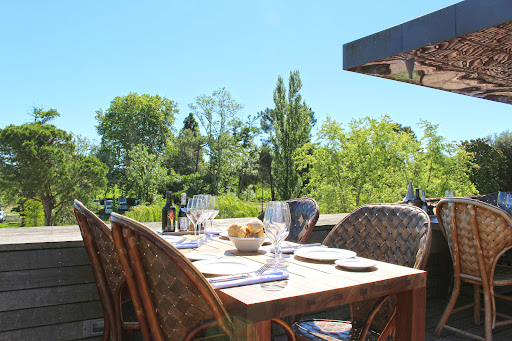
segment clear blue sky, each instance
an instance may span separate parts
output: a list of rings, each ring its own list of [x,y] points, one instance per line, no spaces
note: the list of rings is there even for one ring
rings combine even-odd
[[[401,0],[373,1],[283,1],[275,0],[253,1],[196,0],[178,1],[53,1],[20,1],[0,2],[0,127],[29,122],[31,107],[56,108],[62,116],[53,122],[61,129],[99,141],[95,126],[95,110],[108,108],[112,99],[133,92],[164,96],[178,103],[180,111],[175,125],[178,130],[195,97],[225,87],[238,103],[244,104],[244,114],[252,115],[273,105],[272,93],[279,75],[287,80],[290,70],[299,70],[303,84],[302,96],[315,112],[319,127],[327,115],[343,123],[359,117],[390,115],[395,122],[410,126],[418,133],[417,123],[423,118],[439,125],[439,134],[451,141],[474,139],[511,129],[512,107],[508,105],[343,71],[342,66],[342,44],[349,42],[458,2],[449,0],[411,1]]]

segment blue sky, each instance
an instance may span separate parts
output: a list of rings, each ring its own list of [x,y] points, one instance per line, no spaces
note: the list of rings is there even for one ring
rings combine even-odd
[[[303,84],[302,96],[315,112],[319,126],[328,115],[342,123],[365,116],[378,117],[387,114],[396,122],[411,127],[419,135],[418,121],[422,118],[439,125],[439,134],[451,141],[472,139],[509,130],[512,122],[511,106],[503,104],[343,71],[342,66],[342,44],[349,42],[458,2],[446,0],[416,1],[395,0],[383,1],[281,1],[277,0],[251,1],[199,0],[175,1],[20,1],[0,2],[0,127],[29,122],[31,107],[56,108],[62,116],[52,122],[62,129],[97,141],[95,111],[108,109],[111,99],[133,92],[164,96],[177,102],[180,110],[175,126],[178,130],[189,111],[188,106],[198,96],[225,87],[244,108],[243,114],[252,115],[273,105],[272,93],[279,75],[286,79],[292,70],[299,70]]]

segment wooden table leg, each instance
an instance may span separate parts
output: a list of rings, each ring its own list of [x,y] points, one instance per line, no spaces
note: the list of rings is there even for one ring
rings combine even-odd
[[[399,341],[425,341],[426,309],[426,287],[423,287],[399,293],[397,297],[396,340]]]
[[[248,323],[237,318],[233,316],[234,334],[234,340],[236,341],[240,340],[241,341],[260,341],[271,340],[271,321],[266,321],[255,323]]]

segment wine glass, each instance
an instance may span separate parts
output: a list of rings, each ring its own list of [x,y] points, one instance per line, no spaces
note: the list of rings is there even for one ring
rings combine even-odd
[[[186,214],[188,218],[192,223],[194,226],[194,238],[197,242],[197,226],[199,218],[198,211],[198,199],[195,195],[193,198],[189,199],[188,200],[186,208]]]
[[[291,217],[288,203],[281,201],[271,201],[267,203],[264,218],[264,229],[267,236],[273,244],[275,253],[274,260],[274,267],[276,270],[281,266],[279,262],[281,257],[280,254],[280,243],[285,239],[289,232]]]
[[[445,197],[455,197],[456,195],[455,191],[453,190],[447,190],[445,193]]]
[[[512,193],[510,192],[499,192],[498,194],[497,203],[498,207],[499,207],[504,210],[508,213],[510,214],[512,210]]]
[[[211,236],[209,237],[213,236],[213,220],[218,214],[220,210],[218,199],[218,198],[219,197],[210,195],[210,202],[209,200],[210,208],[210,213],[209,217],[210,223],[210,232]]]
[[[201,232],[205,233],[204,228],[204,223],[208,218],[209,214],[208,203],[207,199],[208,201],[207,195],[203,194],[199,194],[201,195],[196,195],[193,197],[197,199],[197,209],[198,223],[197,221],[198,226],[199,242],[201,243],[206,242],[206,237],[201,237]]]

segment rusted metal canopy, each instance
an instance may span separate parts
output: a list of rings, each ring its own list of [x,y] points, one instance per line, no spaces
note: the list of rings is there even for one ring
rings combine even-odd
[[[512,104],[512,0],[467,0],[388,29],[343,45],[343,68],[346,70],[395,80],[500,102]]]

